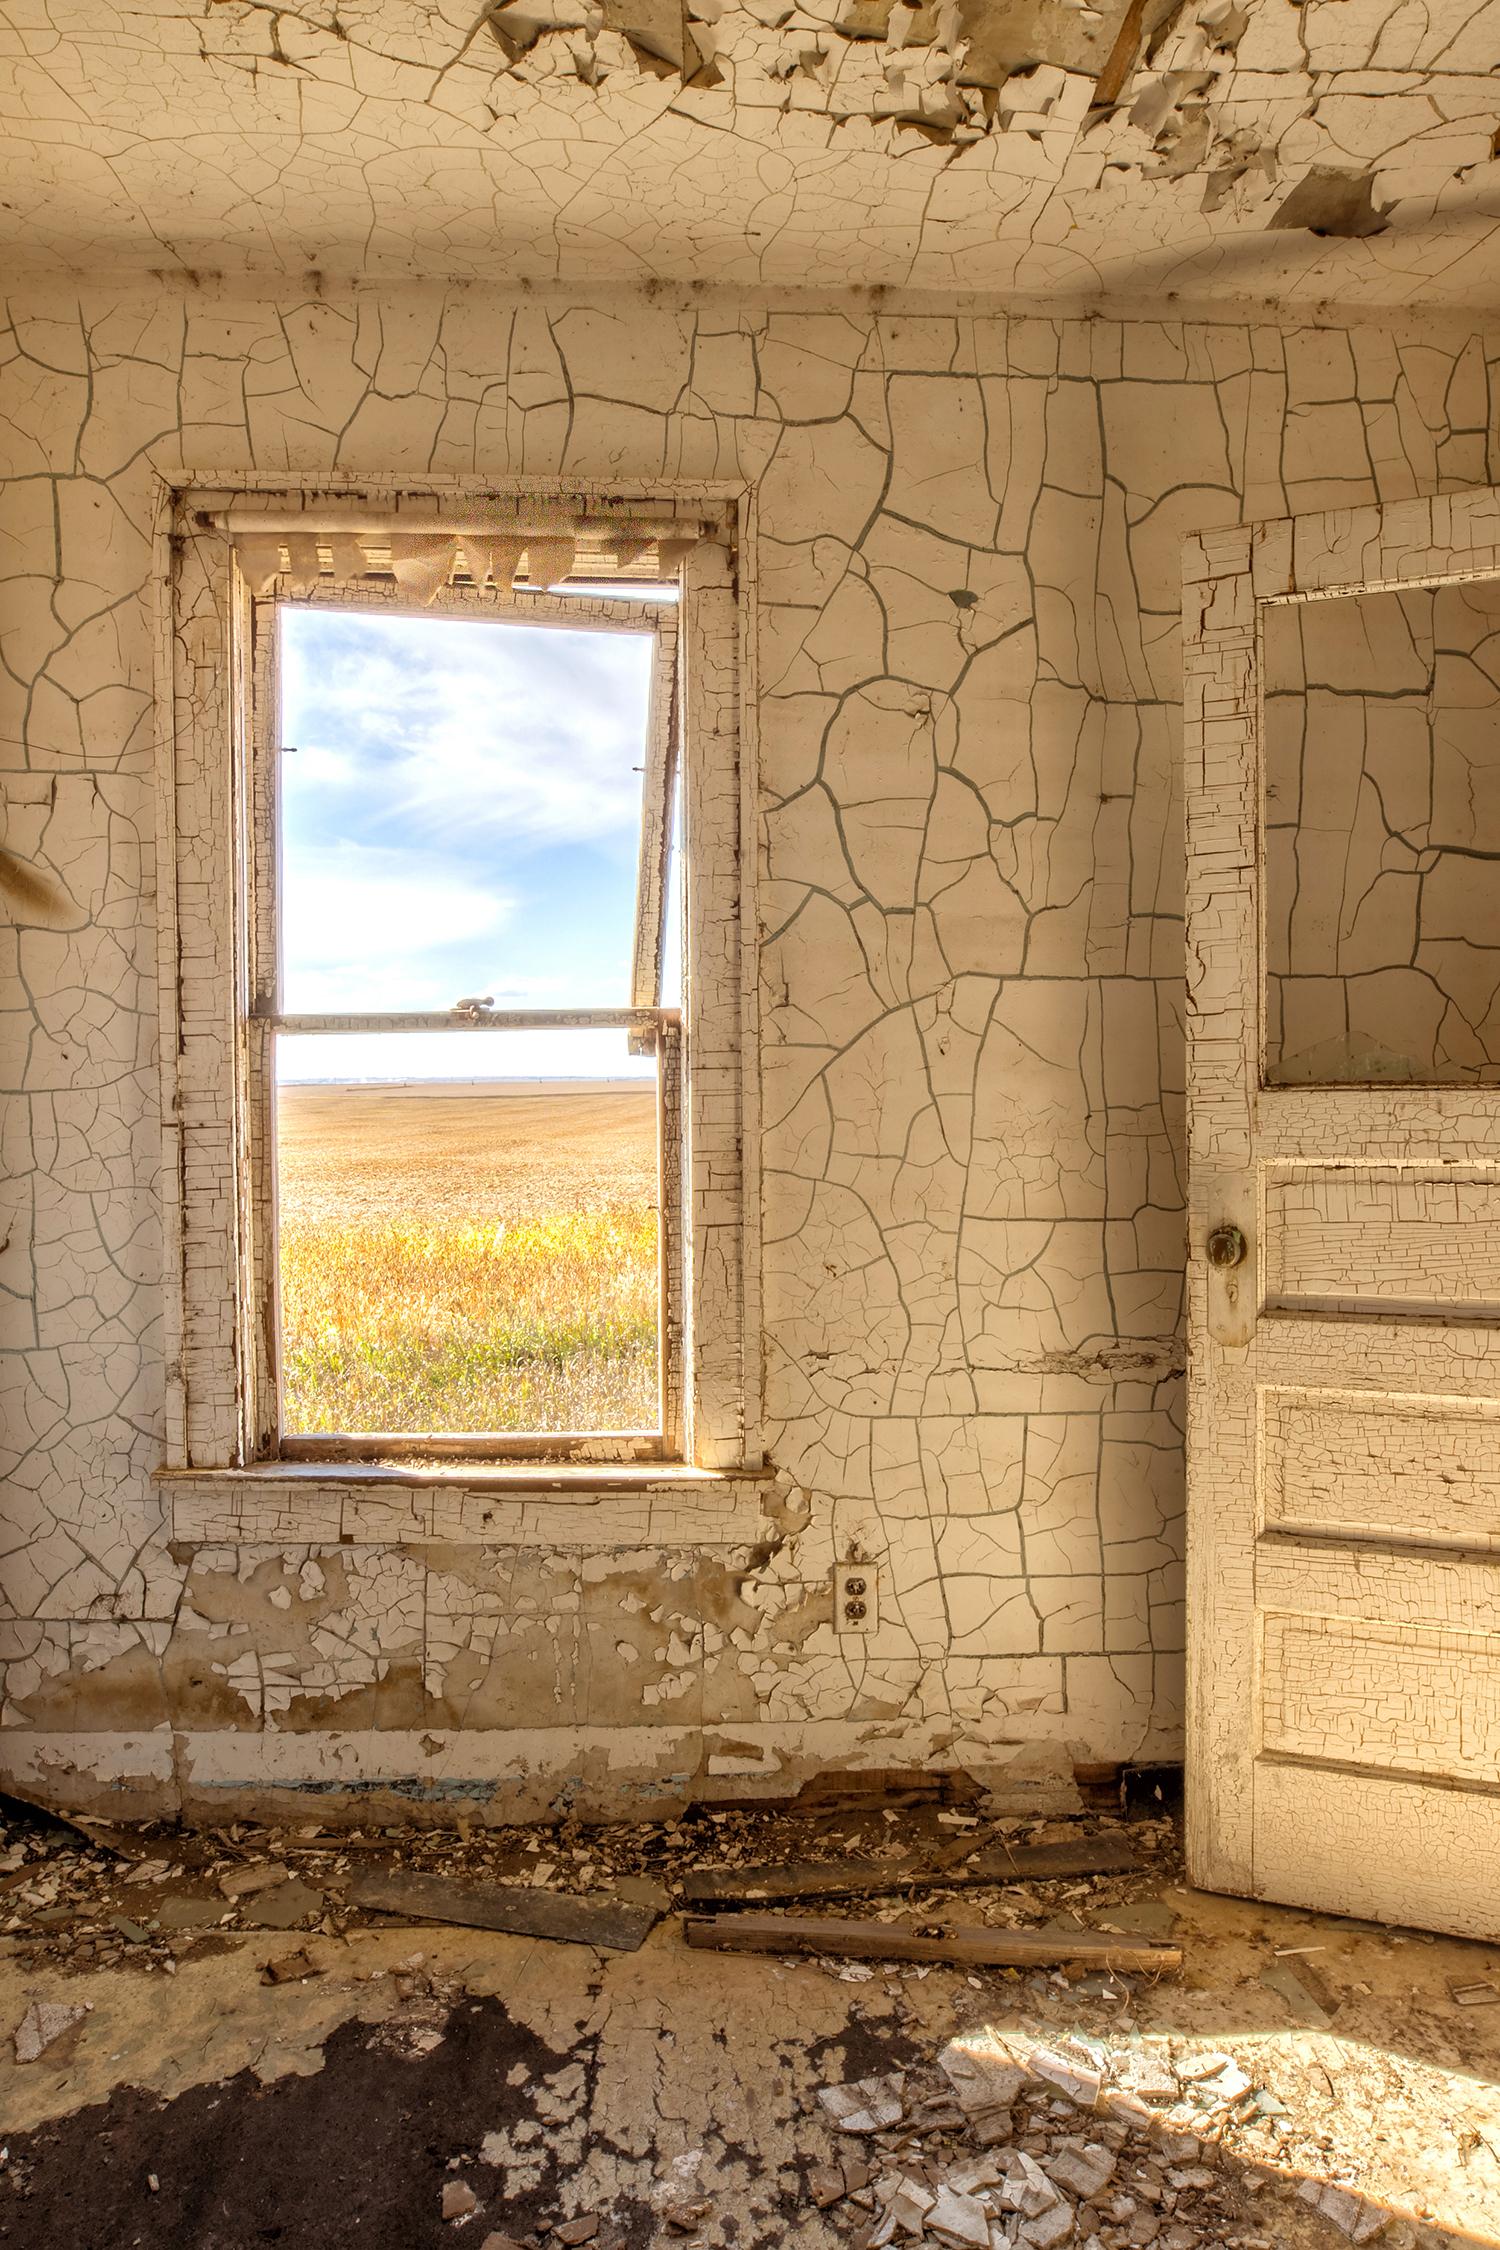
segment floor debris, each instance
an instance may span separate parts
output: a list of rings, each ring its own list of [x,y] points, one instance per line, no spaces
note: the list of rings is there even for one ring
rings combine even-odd
[[[83,2006],[37,2000],[31,2004],[13,2034],[15,2059],[18,2064],[31,2064],[51,2051],[54,2061],[62,2059],[57,2051],[70,2033],[76,2032],[86,2019],[87,2009]]]
[[[434,1876],[370,1874],[350,1882],[346,1893],[353,1903],[382,1913],[629,1951],[637,1950],[660,1917],[654,1908],[628,1905],[604,1893],[592,1898],[532,1889],[483,1886]]]
[[[1286,1959],[1274,1959],[1261,1970],[1260,1982],[1284,2001],[1298,2020],[1317,2030],[1329,2030],[1333,2020],[1333,2012],[1314,1989],[1307,1973],[1293,1968]]]
[[[878,1796],[879,1776],[837,1777],[786,1806],[740,1811],[693,1809],[679,1819],[599,1828],[566,1821],[541,1828],[327,1830],[316,1824],[270,1829],[242,1821],[216,1831],[124,1830],[102,1822],[60,1821],[16,1799],[0,1799],[0,1937],[14,1937],[27,1958],[77,1968],[125,1964],[152,1974],[252,1929],[347,1931],[392,1911],[361,1905],[353,1894],[361,1875],[418,1876],[567,1898],[586,1896],[666,1914],[681,1904],[750,1903],[754,1896],[865,1900],[882,1920],[899,1917],[903,1895],[964,1892],[985,1925],[1035,1927],[1066,1898],[1076,1922],[1129,1910],[1143,1884],[1153,1890],[1177,1870],[1175,1833],[1167,1818],[1057,1820],[984,1817],[968,1777],[900,1775],[897,1805]]]
[[[707,2202],[667,2205],[661,2213],[666,2225],[675,2232],[689,2234],[697,2231],[709,2214],[710,2206]]]
[[[1075,1844],[978,1850],[971,1842],[946,1847],[947,1854],[906,1855],[885,1860],[852,1860],[836,1865],[820,1862],[729,1869],[709,1868],[690,1871],[683,1885],[684,1900],[692,1904],[726,1905],[772,1900],[792,1900],[893,1895],[911,1889],[984,1887],[1081,1875],[1136,1872],[1141,1864],[1125,1836],[1105,1834]]]
[[[985,1966],[1049,1966],[1063,1963],[1157,1973],[1181,1967],[1181,1949],[1145,1939],[962,1927],[931,1934],[879,1923],[748,1913],[685,1917],[683,1927],[690,1947],[770,1953],[811,1952],[832,1957]]]
[[[248,1928],[289,1930],[324,1911],[325,1893],[296,1879],[291,1879],[242,1899],[240,1921]]]
[[[1234,2059],[1211,2051],[1154,2064],[1170,2106],[1154,2111],[1135,2095],[1110,2048],[1074,2039],[1077,2057],[984,2026],[945,2047],[936,2058],[958,2108],[931,2099],[908,2072],[820,2088],[819,2102],[839,2131],[862,2134],[887,2164],[872,2176],[862,2250],[918,2239],[954,2250],[1058,2250],[1066,2243],[1088,2250],[1208,2250],[1217,2244],[1270,2250],[1265,2238],[1240,2223],[1240,2200],[1211,2132],[1217,2088]],[[1392,2216],[1370,2200],[1331,2183],[1309,2181],[1302,2197],[1353,2242],[1373,2241]],[[844,2176],[836,2163],[809,2173],[809,2195],[818,2209],[840,2203]]]
[[[1146,1900],[1109,1908],[1096,1915],[1096,1926],[1106,1930],[1167,1940],[1173,1935],[1180,1918],[1176,1911],[1161,1901]]]
[[[227,1918],[223,1900],[208,1899],[188,1894],[180,1894],[161,1899],[148,1913],[149,1924],[157,1931],[176,1932],[216,1927]]]
[[[1448,1988],[1451,1997],[1456,2005],[1465,2007],[1486,2006],[1500,2004],[1500,1987],[1486,1980],[1464,1982],[1450,1981]]]
[[[887,1822],[884,1808],[713,1813],[625,1828],[326,1833],[312,1826],[97,1836],[27,1818],[1,1828],[0,1965],[8,2025],[38,2002],[91,2001],[101,2011],[24,2069],[2,2056],[0,2242],[26,2250],[192,2240],[194,2202],[240,2173],[219,2083],[205,2084],[197,2140],[169,2124],[180,2090],[227,2041],[249,2075],[244,2120],[263,2115],[266,2070],[317,2073],[360,2072],[344,2099],[361,2113],[333,2202],[347,2239],[461,2240],[483,2250],[830,2250],[1336,2250],[1349,2241],[1435,2250],[1457,2243],[1422,2214],[1453,2205],[1474,2240],[1500,2240],[1500,1951],[1281,1909],[1249,1907],[1186,1890],[1167,1820],[1005,1821],[926,1800]],[[470,1911],[475,1896],[568,1938],[600,1908],[652,1921],[700,1898],[711,1873],[716,1925],[776,1930],[769,1952],[689,1948],[674,1922],[638,1951],[521,1944]],[[181,2074],[96,2161],[87,2101],[136,2101],[141,2040],[181,2047]],[[554,2053],[465,2045],[501,2036],[474,1996],[477,1964],[485,1992],[528,2007]],[[320,2181],[305,2173],[275,2181],[281,2250],[326,2250],[293,2216]],[[980,1943],[1025,1955],[1004,1963],[901,1957],[943,1941],[957,1912]],[[392,2135],[376,2201],[362,2202],[368,2104]],[[287,1941],[266,1941],[251,1916],[286,1899],[308,1907]],[[752,1895],[767,1869],[805,1889],[772,1915]],[[110,2168],[119,2224],[96,2221],[93,2170]],[[445,1886],[463,1916],[439,1920],[415,1883]],[[1178,1948],[1149,1942],[1180,1930],[1181,1976],[1139,1973]],[[1096,1969],[1077,1956],[1085,1947],[1130,1952],[1130,1969]],[[892,1888],[838,1893],[848,1865]],[[1003,1848],[1005,1882],[964,1883]],[[441,2216],[448,2186],[475,2194],[474,2209]],[[225,2239],[260,2240],[260,2214]],[[122,2004],[148,2030],[122,2038]],[[257,2183],[283,2160],[274,2134]],[[1133,1868],[1083,1865],[1129,1852]],[[593,2038],[615,2043],[602,2073]]]
[[[321,1967],[302,1949],[294,1953],[267,1961],[262,1972],[262,1983],[274,1985],[298,1982],[323,1973]]]
[[[291,1871],[278,1863],[272,1862],[261,1865],[241,1865],[226,1870],[219,1878],[219,1889],[226,1898],[236,1899],[248,1897],[289,1880]]]
[[[1363,2197],[1330,2183],[1306,2181],[1298,2191],[1302,2199],[1325,2216],[1352,2242],[1361,2244],[1372,2241],[1384,2233],[1390,2222],[1391,2214],[1370,2203]]]
[[[974,2196],[962,2193],[947,2184],[941,2184],[930,2200],[925,2219],[926,2229],[943,2241],[964,2246],[972,2246],[972,2250],[988,2250],[990,2239],[989,2213],[984,2203]]]
[[[998,2044],[971,2037],[961,2043],[951,2043],[940,2050],[937,2060],[948,2081],[957,2102],[982,2143],[1000,2139],[1009,2134],[1011,2114],[1026,2074],[1015,2064],[1008,2049]]]
[[[824,2087],[819,2092],[819,2100],[842,2131],[853,2133],[873,2133],[898,2122],[904,2114],[904,2078],[898,2075],[878,2076],[844,2085]]]
[[[836,2164],[814,2164],[808,2172],[808,2192],[817,2209],[827,2209],[843,2200],[848,2188],[843,2167]]]

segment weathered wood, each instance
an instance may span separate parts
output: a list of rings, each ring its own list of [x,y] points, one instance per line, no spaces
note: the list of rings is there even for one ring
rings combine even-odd
[[[608,1894],[578,1895],[470,1882],[445,1877],[397,1872],[357,1876],[345,1886],[349,1904],[414,1920],[426,1920],[628,1951],[637,1950],[659,1918],[655,1909],[624,1903]]]
[[[1132,0],[1121,23],[1113,46],[1098,77],[1090,106],[1095,111],[1110,108],[1118,99],[1134,69],[1141,50],[1149,14],[1155,14],[1151,0]]]
[[[764,1901],[889,1895],[910,1889],[979,1887],[1068,1876],[1136,1871],[1140,1863],[1125,1838],[1101,1836],[1062,1844],[990,1848],[962,1865],[946,1866],[932,1854],[908,1854],[899,1859],[798,1862],[783,1866],[697,1869],[688,1874],[683,1893],[689,1903],[722,1906]]]
[[[981,1799],[984,1790],[964,1769],[876,1768],[871,1767],[818,1772],[807,1779],[790,1803],[798,1813],[843,1814],[878,1811],[914,1804],[973,1805]]]
[[[537,1029],[624,1029],[653,1037],[663,1018],[677,1021],[677,1011],[654,1008],[499,1009],[474,1004],[438,1011],[307,1013],[256,1012],[256,1019],[270,1024],[278,1032],[297,1036],[362,1035],[393,1032]]]
[[[1047,1966],[1066,1964],[1114,1970],[1174,1970],[1181,1966],[1181,1948],[1132,1937],[961,1927],[930,1937],[887,1924],[831,1918],[738,1913],[684,1918],[684,1931],[690,1947],[763,1953],[809,1952],[862,1959],[952,1963],[960,1965]]]
[[[353,1853],[391,1850],[391,1839],[387,1836],[342,1836],[335,1832],[322,1837],[301,1838],[282,1847],[291,1856],[306,1852]]]
[[[1475,963],[1500,959],[1493,895],[1446,853],[1495,854],[1495,806],[1477,806],[1460,846],[1416,824],[1469,773],[1447,698],[1464,650],[1495,629],[1500,494],[1481,490],[1200,531],[1184,543],[1183,717],[1189,1061],[1187,1618],[1190,1624],[1186,1831],[1189,1878],[1201,1888],[1490,1940],[1500,1937],[1500,1772],[1489,1728],[1471,1719],[1493,1699],[1494,1465],[1500,1354],[1500,1116],[1484,1082],[1500,1072]],[[1324,933],[1348,931],[1395,852],[1424,867],[1422,896],[1463,895],[1436,957],[1412,887],[1362,920],[1359,960]],[[1413,792],[1386,827],[1351,823],[1330,850],[1315,791],[1335,771],[1347,805],[1379,801],[1391,729]]]

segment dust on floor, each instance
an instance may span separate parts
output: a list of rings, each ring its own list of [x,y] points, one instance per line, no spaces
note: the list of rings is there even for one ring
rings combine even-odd
[[[318,2250],[335,2243],[545,2250],[913,2244],[980,2250],[1276,2249],[1378,2239],[1390,2249],[1500,2240],[1500,2000],[1500,1950],[1211,1897],[1183,1887],[1170,1822],[1128,1823],[1139,1872],[861,1900],[849,1912],[889,1927],[1169,1930],[1184,1952],[1173,1976],[935,1967],[689,1951],[670,1911],[635,1952],[460,1928],[416,1927],[349,1907],[340,1890],[348,1871],[379,1865],[517,1889],[679,1900],[694,1870],[887,1857],[896,1873],[925,1851],[1116,1835],[1118,1823],[993,1823],[968,1810],[922,1805],[894,1815],[707,1815],[650,1829],[294,1837],[262,1831],[96,1837],[22,1819],[0,1857],[8,1892],[0,2009],[0,2243],[51,2250]],[[196,1900],[202,1919],[172,1927],[171,1899]],[[250,1925],[256,1902],[280,1899],[272,1928]]]

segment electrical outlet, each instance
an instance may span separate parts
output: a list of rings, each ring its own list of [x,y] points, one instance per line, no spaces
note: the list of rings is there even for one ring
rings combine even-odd
[[[834,1567],[835,1630],[841,1634],[869,1635],[875,1631],[878,1621],[878,1592],[876,1567],[870,1563],[852,1562]]]

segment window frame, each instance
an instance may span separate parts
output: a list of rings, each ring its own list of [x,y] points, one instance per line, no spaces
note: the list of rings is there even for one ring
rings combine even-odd
[[[400,497],[403,521],[455,533],[499,507],[575,510],[581,521],[655,511],[674,542],[677,605],[455,585],[428,601],[346,577],[300,592],[256,591],[237,562],[236,541],[246,523],[360,530],[392,518],[390,487],[181,489],[169,496],[169,685],[174,720],[164,745],[161,806],[165,869],[161,943],[164,1175],[168,1271],[168,1470],[204,1470],[315,1464],[328,1471],[415,1459],[464,1467],[568,1461],[657,1473],[665,1463],[720,1471],[760,1466],[746,1362],[750,1182],[741,1156],[747,1013],[740,706],[739,508],[721,492],[606,493],[451,483]],[[660,1437],[615,1433],[286,1437],[279,1431],[272,1058],[275,1029],[313,1022],[280,1016],[274,890],[278,711],[276,613],[286,599],[393,614],[493,615],[651,633],[677,660],[655,662],[631,1006],[612,1012],[660,1056],[663,1413]],[[671,786],[681,774],[683,995],[681,1012],[661,1010],[660,974]],[[493,1011],[490,1022],[562,1015],[580,1011]],[[461,1017],[408,1018],[409,1028],[462,1028]]]

